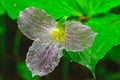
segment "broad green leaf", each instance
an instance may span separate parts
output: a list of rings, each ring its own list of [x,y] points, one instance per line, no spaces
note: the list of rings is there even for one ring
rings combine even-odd
[[[1,2],[0,3],[0,14],[4,14],[5,12],[5,11]]]
[[[106,13],[110,11],[111,9],[120,5],[120,0],[56,0],[58,1],[54,0],[42,0],[41,2],[40,0],[40,4],[39,6],[44,9],[50,14],[52,15],[57,19],[64,16],[76,16],[89,15],[89,16],[102,13]],[[56,7],[53,7],[54,6]]]
[[[81,16],[86,15],[91,16],[96,14],[105,13],[109,12],[111,9],[120,5],[120,0],[41,0],[40,3],[39,7],[40,7],[46,10],[47,12],[48,13],[52,15],[57,19],[64,16]]]
[[[120,0],[33,0],[35,1],[31,0],[20,0],[22,1],[16,0],[2,0],[3,5],[5,9],[6,9],[8,13],[11,18],[16,19],[18,16],[20,11],[23,10],[27,7],[29,7],[33,6],[39,8],[45,9],[46,12],[51,15],[55,18],[58,19],[65,16],[78,16],[89,15],[89,16],[100,13],[105,13],[109,12],[110,9],[116,7],[120,5]]]
[[[65,16],[82,16],[83,15],[81,11],[81,9],[79,5],[76,1],[77,0],[41,0],[39,6],[41,8],[45,9],[47,12],[48,13],[52,15],[53,16],[55,16],[53,17],[57,19]]]
[[[78,5],[76,1],[68,0],[33,0],[35,1],[31,0],[19,0],[21,1],[17,0],[2,0],[2,2],[4,6],[7,11],[7,12],[11,18],[16,19],[18,16],[20,11],[25,9],[26,7],[35,6],[35,7],[45,9],[47,13],[51,15],[55,18],[57,19],[62,17],[65,16],[80,16],[82,15]]]
[[[120,0],[95,0],[93,1],[98,1],[97,5],[96,6],[92,6],[95,8],[91,9],[90,14],[94,14],[103,13],[108,13],[111,9],[116,7],[119,6],[120,6]],[[95,4],[94,2],[93,5]]]
[[[115,45],[120,36],[120,15],[109,14],[107,15],[102,17],[102,16],[92,18],[87,24],[88,26],[92,26],[91,27],[94,31],[98,33],[98,34],[95,39],[94,43],[91,47],[84,51],[80,52],[68,52],[64,51],[64,56],[72,61],[76,62],[85,66],[90,69],[94,76],[95,76],[94,69],[95,71],[95,67],[98,61],[103,58],[108,51]]]
[[[38,76],[34,77],[32,77],[32,75],[30,71],[28,69],[25,63],[18,63],[17,66],[18,72],[23,79],[24,77],[24,80],[40,80]]]
[[[25,9],[25,8],[30,6],[31,3],[32,5],[31,0],[19,0],[21,1],[17,0],[2,0],[3,7],[5,8],[8,14],[12,19],[16,19],[18,16],[20,11]]]
[[[120,43],[120,36],[115,45],[116,46],[120,44]]]
[[[82,9],[85,14],[85,15],[89,15],[89,16],[102,13],[108,13],[111,9],[115,7],[120,6],[120,0],[75,0],[78,2]]]

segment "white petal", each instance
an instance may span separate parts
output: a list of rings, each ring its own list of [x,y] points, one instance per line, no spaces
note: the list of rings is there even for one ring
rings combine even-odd
[[[52,28],[55,28],[56,21],[50,16],[46,14],[44,10],[38,9],[34,7],[29,7],[31,8],[27,8],[23,11],[21,11],[17,22],[18,24],[18,26],[20,29],[24,34],[25,35],[29,38],[33,40],[37,40],[35,39],[39,40],[43,40],[49,37],[49,33]]]
[[[87,26],[80,23],[81,22],[73,21],[69,21],[65,23],[65,25],[66,37],[64,42],[63,45],[64,48],[70,51],[76,51],[74,52],[79,51],[81,51],[89,47],[93,44],[94,39],[96,35],[97,34],[93,32],[90,27]]]
[[[28,54],[27,52],[26,62],[28,67],[30,71],[32,71],[33,76],[37,75],[42,76],[46,75],[54,70],[54,69],[58,64],[60,60],[60,59],[62,56],[62,49],[58,48],[59,46],[59,44],[55,42],[53,43],[54,42],[50,43],[49,42],[47,43],[42,43],[38,41],[35,41],[29,49]]]

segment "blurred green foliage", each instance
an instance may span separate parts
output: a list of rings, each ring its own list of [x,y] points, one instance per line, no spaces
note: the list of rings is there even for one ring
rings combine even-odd
[[[5,31],[5,30],[4,26],[0,26],[0,35],[2,35]]]
[[[25,63],[18,63],[17,66],[18,71],[20,75],[25,79],[23,80],[38,80],[39,79],[40,80],[38,76],[36,76],[33,78],[31,73],[28,69]]]
[[[106,58],[107,58],[113,61],[118,64],[120,64],[120,46],[116,46],[114,47],[107,53]]]
[[[3,79],[0,75],[0,80],[4,80]]]
[[[5,11],[9,16],[11,18],[16,20],[19,15],[20,11],[24,10],[26,7],[35,6],[35,7],[44,9],[47,13],[51,15],[57,20],[58,20],[64,16],[63,21],[60,22],[62,23],[70,17],[76,17],[80,18],[82,16],[86,16],[90,19],[89,20],[83,23],[91,27],[94,31],[98,33],[94,43],[92,46],[84,51],[80,52],[62,51],[65,53],[62,55],[71,61],[76,62],[85,66],[89,69],[90,69],[94,76],[95,78],[95,68],[98,61],[104,57],[107,52],[109,52],[107,57],[112,60],[119,64],[120,62],[120,47],[112,47],[120,44],[120,15],[112,14],[110,12],[111,9],[116,7],[119,6],[120,6],[120,0],[19,0],[1,0],[0,3],[0,49],[0,53],[5,57],[7,52],[6,47],[5,37],[6,29],[5,24],[7,24],[4,20],[5,14],[4,16]],[[38,77],[32,78],[31,75],[26,66],[25,63],[17,63],[17,68],[19,72],[20,76],[21,76],[26,80],[38,80]],[[22,35],[19,30],[17,31],[16,32],[16,36],[15,36],[13,52],[15,53],[19,53],[19,49],[21,38],[22,40]],[[112,73],[109,75],[110,77],[106,77],[105,80],[117,80],[116,77],[119,78],[120,74],[120,73]],[[64,76],[63,80],[65,80],[68,72],[67,67],[68,62],[66,61],[64,64],[65,74],[62,75]],[[0,60],[5,60],[5,58],[4,59],[0,57],[1,58]],[[0,79],[1,80],[2,80],[1,76]],[[108,75],[106,75],[104,76],[108,76]]]

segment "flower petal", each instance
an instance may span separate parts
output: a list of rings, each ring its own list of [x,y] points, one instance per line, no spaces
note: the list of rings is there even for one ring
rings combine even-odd
[[[85,49],[89,47],[93,44],[94,39],[96,35],[96,33],[91,30],[91,28],[87,26],[80,23],[81,22],[73,21],[67,21],[65,24],[66,37],[64,42],[63,45],[64,48],[70,51],[75,51],[75,52],[84,50]]]
[[[29,38],[33,40],[37,40],[35,39],[39,40],[43,40],[49,37],[49,35],[48,35],[51,29],[54,28],[55,28],[56,22],[52,17],[52,16],[46,14],[44,10],[38,9],[34,7],[29,7],[31,8],[27,8],[23,11],[21,11],[17,22],[18,24],[18,26],[20,29],[24,34],[25,35]]]
[[[42,43],[38,41],[35,41],[29,49],[28,54],[27,52],[26,62],[28,67],[30,71],[32,71],[33,76],[37,75],[42,76],[46,75],[54,70],[54,69],[58,64],[60,60],[60,59],[62,56],[62,49],[57,47],[59,47],[59,44],[55,42],[47,43]]]

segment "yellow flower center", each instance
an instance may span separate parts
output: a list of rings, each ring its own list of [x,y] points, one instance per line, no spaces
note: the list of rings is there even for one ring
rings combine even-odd
[[[54,38],[55,40],[61,43],[63,43],[63,42],[65,39],[65,31],[62,27],[61,29],[61,26],[59,26],[51,32],[50,37]]]

